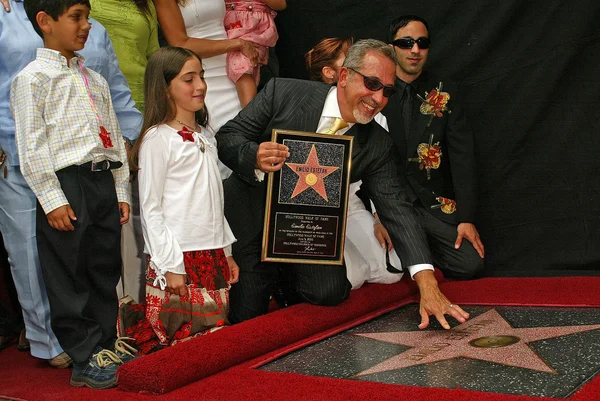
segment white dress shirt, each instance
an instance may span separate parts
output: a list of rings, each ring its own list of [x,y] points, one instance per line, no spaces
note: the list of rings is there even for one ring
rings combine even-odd
[[[235,238],[224,216],[223,188],[219,170],[216,143],[213,132],[203,127],[201,133],[194,132],[194,142],[184,141],[175,128],[162,124],[149,129],[145,135],[139,153],[139,170],[138,174],[142,229],[145,243],[145,252],[151,256],[151,265],[156,271],[159,282],[164,281],[164,273],[169,272],[180,274],[186,274],[182,252],[226,248],[234,242]]]
[[[323,132],[330,128],[336,118],[342,118],[337,99],[337,87],[332,87],[327,95],[316,132]],[[407,267],[412,279],[415,274],[423,270],[435,270],[431,264],[418,264]],[[375,118],[376,122],[381,125],[384,129],[388,130],[386,117],[378,113]],[[336,135],[344,135],[355,123],[348,123],[348,127],[341,129],[336,132]],[[352,205],[356,208],[358,204],[363,207],[362,202],[352,202],[348,205]],[[353,196],[357,196],[354,192]]]
[[[16,142],[23,176],[35,194],[46,214],[68,203],[55,172],[69,166],[83,164],[87,162],[107,160],[123,162],[123,166],[113,171],[118,202],[129,202],[129,171],[124,143],[113,107],[107,82],[101,75],[85,67],[85,73],[94,102],[101,119],[101,123],[110,134],[113,148],[105,148],[99,135],[100,125],[97,115],[93,110],[89,93],[86,87],[80,64],[82,58],[76,56],[68,63],[66,58],[57,51],[39,47],[36,54],[36,59],[25,67],[14,79],[11,86],[11,107],[15,122]]]

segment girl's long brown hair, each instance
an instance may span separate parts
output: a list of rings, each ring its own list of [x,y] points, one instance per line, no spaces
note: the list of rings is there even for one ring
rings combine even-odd
[[[305,54],[305,62],[309,77],[310,80],[319,81],[323,81],[321,74],[324,67],[328,66],[333,67],[335,62],[342,54],[345,55],[353,43],[353,37],[348,38],[326,38],[321,41]]]
[[[144,140],[145,135],[151,127],[172,121],[176,114],[176,106],[172,99],[168,96],[169,86],[171,82],[180,72],[187,61],[193,57],[197,58],[202,65],[201,58],[189,49],[167,46],[159,49],[149,58],[145,73],[144,88],[145,112],[140,136],[136,141],[129,158],[129,165],[131,170],[138,170],[139,152]],[[205,104],[203,109],[196,112],[196,120],[201,126],[206,127],[208,123],[208,112]]]

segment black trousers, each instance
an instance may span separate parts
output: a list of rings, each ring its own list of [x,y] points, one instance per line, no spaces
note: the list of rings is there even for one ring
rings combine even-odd
[[[116,335],[116,323],[118,307],[116,288],[121,272],[120,242],[121,236],[120,215],[113,176],[110,170],[95,172],[81,167],[71,166],[56,172],[61,186],[77,218],[73,223],[75,231],[58,231],[49,226],[45,213],[38,202],[36,220],[38,249],[50,306],[52,327],[63,349],[76,362],[86,361],[97,346],[112,349]]]
[[[239,282],[232,285],[230,292],[230,310],[229,319],[231,323],[238,323],[267,313],[270,297],[279,276],[279,269],[289,269],[289,274],[291,289],[307,302],[318,305],[333,306],[341,303],[349,297],[351,286],[347,279],[345,265],[339,266],[307,264],[294,264],[267,262],[261,262],[260,257],[262,238],[262,233],[248,245],[245,250],[240,251],[233,255],[240,268],[240,275]]]
[[[484,260],[479,255],[469,240],[463,238],[462,244],[459,249],[455,249],[454,246],[457,236],[457,226],[440,220],[424,209],[422,205],[419,204],[414,206],[420,216],[421,222],[426,232],[429,245],[432,254],[434,265],[442,271],[447,278],[462,279],[471,279],[476,278],[482,275],[484,267]]]

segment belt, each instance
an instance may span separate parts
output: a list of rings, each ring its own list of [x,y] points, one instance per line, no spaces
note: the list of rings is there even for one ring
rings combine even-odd
[[[123,164],[119,161],[102,160],[97,162],[91,161],[77,166],[79,167],[94,172],[110,170],[120,168]]]

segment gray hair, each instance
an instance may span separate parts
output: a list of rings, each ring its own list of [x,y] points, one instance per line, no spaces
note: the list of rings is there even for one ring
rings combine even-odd
[[[395,52],[391,46],[381,41],[374,39],[363,39],[365,40],[360,40],[354,43],[349,49],[342,66],[348,68],[358,69],[363,67],[364,58],[368,52],[376,52],[391,60],[396,65],[398,64]]]

